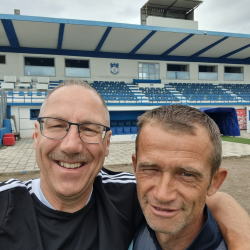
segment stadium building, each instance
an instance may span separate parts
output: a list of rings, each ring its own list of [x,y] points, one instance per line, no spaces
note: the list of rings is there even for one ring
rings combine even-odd
[[[177,104],[190,105],[198,108],[225,107],[232,107],[238,110],[239,123],[241,128],[246,128],[246,122],[249,117],[250,95],[250,35],[210,31],[198,29],[198,22],[194,20],[194,11],[204,1],[192,0],[148,0],[141,9],[141,25],[39,17],[18,15],[0,14],[0,73],[1,95],[0,129],[4,127],[3,118],[15,117],[15,128],[22,138],[31,138],[34,131],[34,122],[38,116],[40,107],[47,93],[63,81],[69,79],[80,79],[86,81],[101,94],[108,106],[111,118],[112,140],[134,140],[137,132],[136,118],[147,110],[163,105]],[[250,123],[248,128],[250,134]]]

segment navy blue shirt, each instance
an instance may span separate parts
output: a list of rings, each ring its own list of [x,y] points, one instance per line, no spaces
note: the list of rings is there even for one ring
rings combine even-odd
[[[204,210],[204,214],[207,218],[207,220],[202,228],[199,233],[193,241],[186,249],[187,250],[228,250],[227,246],[223,238],[219,228],[211,213],[209,209],[206,204]],[[134,240],[133,250],[162,250],[158,242],[154,231],[145,223],[141,227],[137,235]]]

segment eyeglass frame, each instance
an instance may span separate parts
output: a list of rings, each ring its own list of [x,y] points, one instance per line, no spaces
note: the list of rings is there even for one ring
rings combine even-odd
[[[52,117],[38,117],[37,120],[40,126],[40,131],[43,136],[47,138],[54,139],[63,139],[68,133],[70,129],[71,125],[76,125],[78,127],[78,131],[79,137],[84,143],[93,144],[97,144],[102,143],[105,137],[107,132],[111,130],[110,127],[106,126],[101,124],[88,122],[84,123],[76,123],[70,122],[66,120],[60,118]],[[67,122],[69,125],[69,126],[66,130],[66,134],[61,138],[55,138],[49,137],[44,135],[41,130],[41,126],[40,123],[42,119],[44,119],[45,118],[49,118],[56,119]],[[91,124],[103,126],[105,131],[105,135],[103,136],[102,141],[98,142],[89,142],[83,141],[83,140],[80,135],[81,131],[80,133],[79,127],[83,124]]]

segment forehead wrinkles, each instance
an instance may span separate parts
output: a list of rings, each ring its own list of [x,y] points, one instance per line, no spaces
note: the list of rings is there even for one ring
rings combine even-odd
[[[147,158],[147,156],[142,152],[151,148],[154,149],[158,148],[158,151],[162,153],[163,159],[168,153],[170,157],[191,158],[199,158],[201,155],[206,158],[210,163],[210,159],[212,148],[212,143],[208,133],[207,133],[206,129],[201,126],[195,126],[193,130],[185,132],[174,129],[169,129],[165,128],[159,124],[154,122],[152,123],[145,124],[141,130],[141,135],[139,136],[137,152],[137,157],[140,157],[140,154]],[[172,137],[171,141],[167,141],[165,142],[161,140],[159,142],[153,135],[161,132],[163,139],[164,135],[168,135]],[[174,138],[178,139],[186,137],[189,137],[189,143],[179,144],[174,144]],[[174,145],[177,147],[175,148],[171,147]],[[167,148],[167,152],[163,151]],[[173,143],[170,142],[173,140]]]

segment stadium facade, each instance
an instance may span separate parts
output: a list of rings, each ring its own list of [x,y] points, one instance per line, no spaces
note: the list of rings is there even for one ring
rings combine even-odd
[[[136,135],[136,126],[135,121],[138,115],[157,106],[178,103],[199,107],[234,107],[242,112],[243,122],[247,119],[247,108],[250,104],[250,35],[208,31],[198,29],[198,22],[194,20],[194,11],[204,1],[178,0],[149,0],[141,9],[141,25],[89,21],[0,14],[0,79],[2,96],[7,95],[8,116],[14,115],[16,120],[16,129],[21,132],[21,137],[32,137],[34,129],[34,121],[38,115],[41,104],[48,92],[63,81],[71,78],[84,80],[100,92],[107,104],[111,114],[111,125],[115,134],[112,138],[116,140],[134,140]]]

